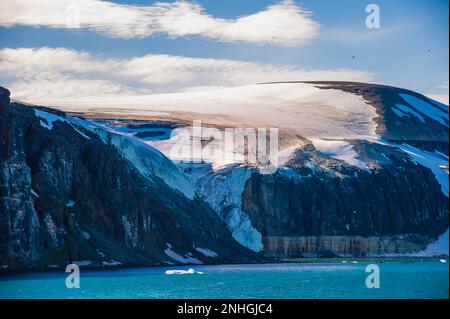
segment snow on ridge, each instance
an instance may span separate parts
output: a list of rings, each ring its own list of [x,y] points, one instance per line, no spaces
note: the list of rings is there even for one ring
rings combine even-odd
[[[409,94],[399,93],[399,96],[404,100],[410,105],[423,114],[432,119],[449,128],[449,116],[448,109],[446,113],[442,108],[424,100],[417,97]]]
[[[65,106],[61,109],[81,112],[86,111],[94,111],[98,107],[100,112],[106,109],[110,112],[117,110],[117,115],[125,104],[129,115],[140,116],[149,116],[147,112],[167,112],[169,117],[181,119],[188,113],[194,118],[213,125],[224,125],[237,124],[255,128],[260,127],[275,127],[292,131],[305,137],[344,136],[376,135],[376,125],[374,118],[378,117],[376,109],[360,96],[344,91],[332,89],[323,90],[313,84],[305,83],[277,83],[275,84],[258,84],[227,88],[211,91],[168,93],[137,96],[126,96],[112,100],[84,100],[70,107]]]
[[[366,170],[370,170],[366,164],[362,159],[358,158],[359,155],[356,152],[352,144],[346,141],[334,140],[314,139],[310,139],[313,144],[317,150],[326,155],[346,162],[351,165]]]
[[[49,112],[41,111],[43,110],[34,109],[35,113],[35,116],[41,119],[40,121],[40,125],[45,128],[49,130],[53,129],[53,124],[55,121],[59,121],[67,123],[69,125],[77,132],[82,136],[87,139],[91,139],[74,126],[71,120],[75,119],[68,116],[65,118],[56,114]]]

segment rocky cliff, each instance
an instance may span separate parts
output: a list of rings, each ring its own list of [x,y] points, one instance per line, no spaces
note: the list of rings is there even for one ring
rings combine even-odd
[[[295,156],[288,164],[290,168],[273,175],[254,174],[247,182],[243,193],[242,210],[249,215],[253,225],[262,235],[266,253],[270,255],[303,256],[360,256],[414,253],[423,250],[448,229],[448,200],[431,170],[412,161],[407,154],[388,146],[374,145],[365,141],[363,147],[359,145],[360,153],[374,151],[385,156],[380,162],[372,162],[370,170],[351,166],[342,161],[326,157],[310,144],[297,151]]]
[[[0,87],[0,266],[5,270],[60,268],[74,261],[86,266],[126,266],[241,262],[247,260],[256,260],[254,254],[234,241],[220,219],[206,203],[189,193],[188,181],[169,160],[148,146],[94,126],[90,126],[82,120],[70,117],[61,112],[38,107],[34,108],[9,101],[9,92]],[[135,154],[140,154],[144,159],[134,160]]]

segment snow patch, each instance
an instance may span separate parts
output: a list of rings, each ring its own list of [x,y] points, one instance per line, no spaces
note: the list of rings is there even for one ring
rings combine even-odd
[[[400,93],[399,95],[409,104],[417,110],[428,117],[434,120],[447,127],[449,127],[449,118],[448,109],[446,113],[442,108],[430,103],[425,100],[421,99],[409,94]]]
[[[115,267],[123,265],[121,264],[123,263],[113,260],[109,261],[102,261],[102,266],[105,267]]]
[[[40,125],[45,128],[51,130],[53,127],[53,122],[58,121],[67,122],[64,118],[58,115],[51,113],[35,109],[35,116],[40,118]]]
[[[206,256],[207,257],[211,257],[213,258],[218,257],[218,254],[215,252],[209,249],[205,248],[196,247],[195,249],[199,252]]]
[[[353,145],[348,142],[344,141],[332,140],[314,139],[310,139],[318,151],[319,151],[325,155],[344,161],[351,165],[365,170],[369,170],[365,162],[359,158],[359,156],[354,149]]]
[[[75,201],[71,200],[70,200],[66,203],[65,207],[66,207],[70,208],[75,206]]]
[[[168,249],[165,249],[165,254],[172,259],[181,263],[186,264],[202,264],[204,263],[196,258],[195,258],[187,256],[183,256],[177,253],[170,248],[166,248]]]
[[[74,123],[78,124],[81,123],[81,120],[68,116],[65,118],[56,114],[39,110],[38,109],[34,109],[35,113],[35,116],[40,118],[40,125],[45,128],[49,130],[53,129],[53,123],[56,121],[60,121],[68,124],[69,125],[77,132],[82,136],[87,139],[91,139],[89,137],[76,128],[73,124]]]
[[[406,106],[401,104],[396,104],[396,107],[391,108],[394,112],[396,114],[400,117],[406,116],[406,115],[410,114],[414,116],[419,119],[422,123],[425,123],[425,120],[422,115],[421,115],[417,112]]]

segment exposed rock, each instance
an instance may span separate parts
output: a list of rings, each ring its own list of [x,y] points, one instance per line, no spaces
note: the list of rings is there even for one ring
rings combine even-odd
[[[313,258],[328,257],[382,256],[397,255],[407,255],[414,251],[420,251],[424,249],[424,243],[429,242],[430,238],[425,236],[415,234],[411,235],[407,234],[405,235],[369,236],[311,236],[264,236],[263,240],[267,255],[279,256]]]
[[[318,253],[323,250],[335,254],[356,255],[416,251],[424,248],[448,228],[448,201],[434,175],[428,168],[413,163],[408,156],[395,148],[363,141],[354,143],[358,146],[359,151],[369,159],[370,171],[351,166],[344,162],[326,157],[310,146],[297,151],[296,157],[288,163],[295,173],[288,177],[280,171],[273,175],[253,174],[246,184],[242,201],[242,210],[249,216],[253,226],[262,233],[265,250],[268,255],[287,254],[301,255]],[[385,244],[386,240],[394,240],[395,244],[390,246]],[[369,156],[374,152],[378,156]]]

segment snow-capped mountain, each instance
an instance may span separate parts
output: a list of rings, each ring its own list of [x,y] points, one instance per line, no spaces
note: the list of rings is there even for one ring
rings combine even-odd
[[[81,100],[58,106],[59,111],[9,101],[7,90],[2,89],[1,122],[0,223],[1,231],[0,264],[12,269],[28,266],[38,268],[63,265],[67,261],[88,261],[91,266],[118,264],[127,265],[256,261],[263,258],[342,256],[433,255],[448,254],[448,180],[449,116],[448,107],[415,92],[388,86],[345,82],[292,82],[288,83],[269,83],[203,92],[192,92],[129,97],[112,101],[100,100]],[[203,128],[278,128],[279,146],[277,169],[271,174],[262,174],[258,166],[241,159],[226,161],[221,157],[207,155],[192,162],[180,162],[171,151],[179,139],[178,130],[183,129],[193,136],[193,121],[201,122]],[[211,140],[202,140],[203,144],[213,144]]]

